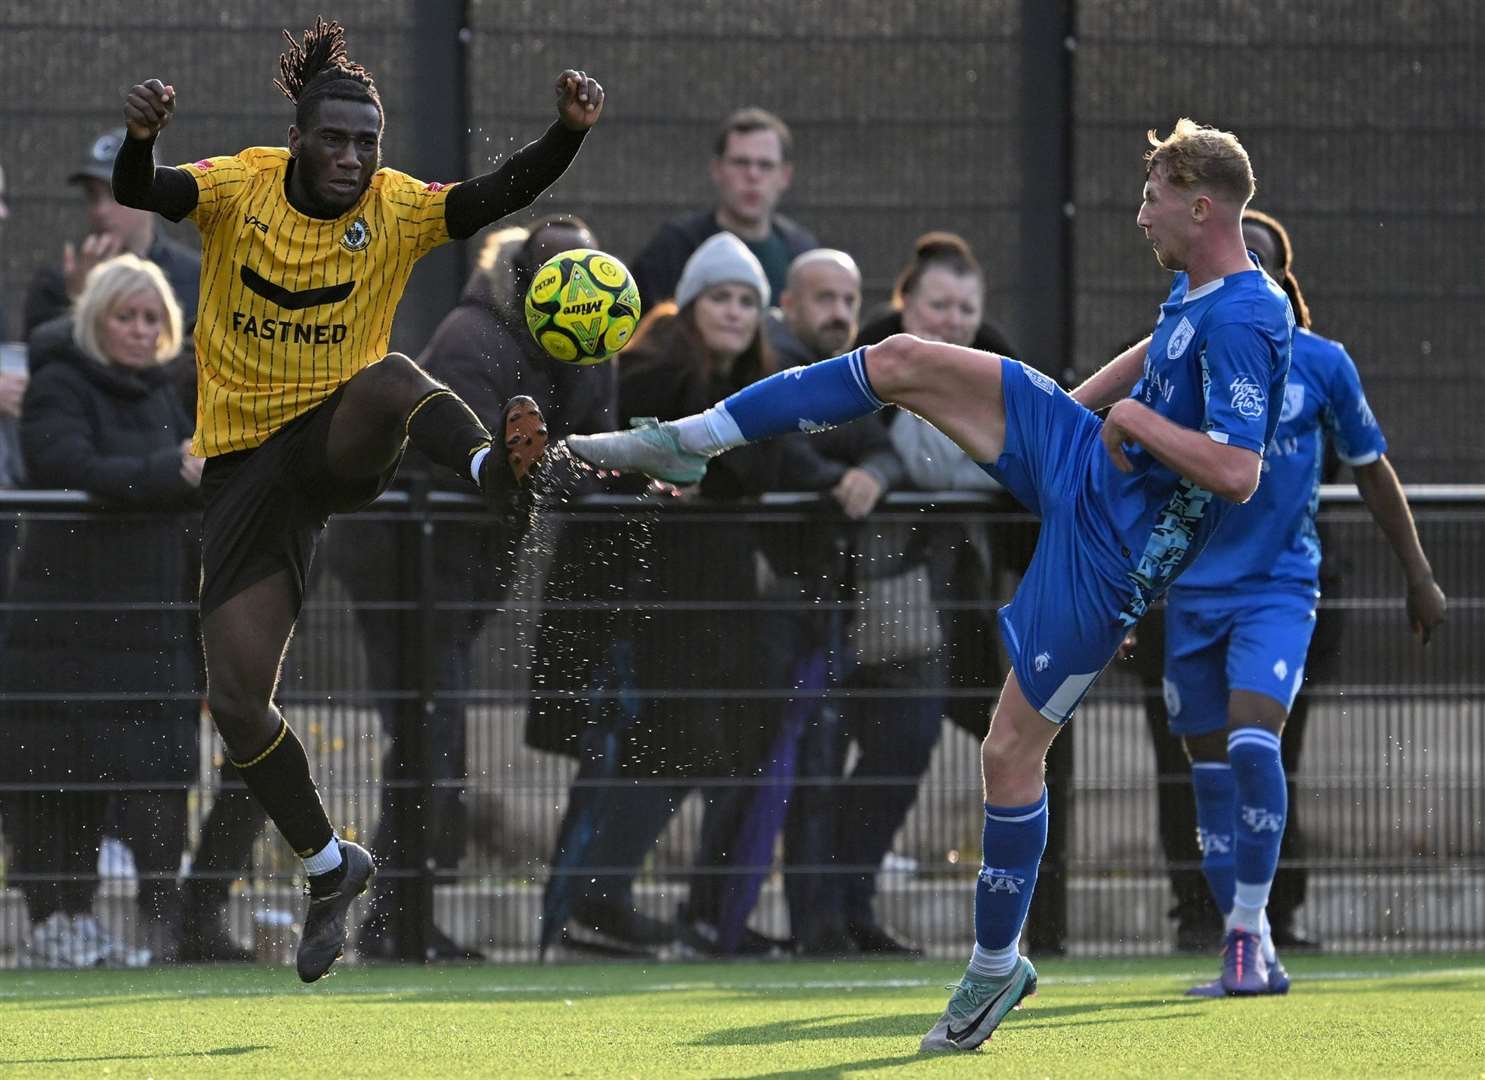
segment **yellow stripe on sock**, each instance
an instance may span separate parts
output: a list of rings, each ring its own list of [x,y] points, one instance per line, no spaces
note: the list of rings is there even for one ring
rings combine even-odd
[[[261,762],[277,748],[289,732],[287,721],[283,719],[279,732],[266,749],[251,760],[245,763],[231,762],[237,769],[243,769],[251,767]]]
[[[453,391],[447,388],[439,388],[427,393],[416,403],[406,419],[404,426],[405,437],[410,431],[410,426],[414,418],[422,408],[435,398],[443,396],[454,396]]]

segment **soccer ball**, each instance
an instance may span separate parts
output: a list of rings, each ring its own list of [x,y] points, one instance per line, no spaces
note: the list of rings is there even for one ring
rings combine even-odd
[[[581,248],[561,252],[547,261],[536,274],[525,296],[525,318],[529,329],[538,345],[555,359],[580,366],[604,362],[620,350],[632,337],[640,317],[640,301],[637,287],[626,267],[612,255],[591,249]]]

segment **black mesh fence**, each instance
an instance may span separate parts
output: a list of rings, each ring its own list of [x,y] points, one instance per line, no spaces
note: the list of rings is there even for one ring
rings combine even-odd
[[[1252,157],[1259,190],[1253,205],[1278,217],[1292,234],[1296,272],[1311,306],[1317,332],[1347,343],[1380,419],[1397,444],[1393,452],[1405,477],[1415,482],[1469,482],[1481,477],[1481,452],[1470,434],[1472,403],[1482,395],[1475,355],[1481,282],[1472,270],[1485,239],[1479,172],[1485,165],[1485,92],[1477,61],[1485,35],[1485,11],[1473,3],[1376,4],[1361,0],[1320,0],[1311,4],[1110,2],[1077,4],[1076,88],[1073,101],[1077,219],[1074,260],[1078,367],[1089,371],[1122,343],[1143,335],[1165,290],[1164,276],[1134,231],[1138,158],[1147,128],[1167,133],[1177,117],[1187,116],[1237,132]]]
[[[789,123],[796,141],[794,183],[781,209],[815,232],[822,243],[852,251],[863,269],[868,303],[883,301],[916,236],[933,228],[958,228],[985,256],[994,276],[991,310],[1007,313],[1019,236],[1017,211],[1023,179],[1009,160],[1018,139],[1019,5],[1011,2],[877,4],[866,0],[826,3],[639,0],[601,7],[564,2],[477,4],[471,10],[470,69],[475,80],[491,80],[471,97],[471,169],[508,150],[512,133],[540,130],[551,114],[545,86],[566,65],[601,73],[612,94],[611,137],[553,191],[551,205],[573,208],[595,227],[603,244],[623,258],[637,253],[663,220],[712,203],[708,166],[722,118],[744,104],[772,109]]]
[[[776,109],[797,133],[795,181],[781,209],[860,261],[869,308],[884,301],[916,235],[934,227],[958,230],[972,242],[988,269],[987,313],[1026,357],[1042,369],[1087,371],[1147,329],[1167,284],[1135,227],[1145,132],[1186,115],[1238,131],[1256,162],[1260,206],[1288,224],[1318,331],[1349,344],[1408,481],[1469,482],[1482,476],[1468,409],[1482,394],[1473,345],[1480,336],[1481,169],[1485,167],[1485,95],[1477,60],[1485,41],[1485,11],[1469,0],[1393,5],[1351,0],[1226,2],[930,2],[634,0],[597,6],[570,1],[406,4],[387,0],[346,12],[352,53],[376,74],[387,109],[386,162],[430,179],[485,170],[550,122],[550,82],[565,65],[586,67],[606,80],[611,96],[603,126],[574,169],[531,212],[578,211],[613,253],[632,257],[665,219],[709,204],[708,160],[720,118],[744,103]],[[64,183],[98,133],[118,123],[123,92],[138,78],[160,73],[178,85],[180,109],[159,153],[169,162],[282,141],[293,114],[272,84],[282,28],[309,26],[317,9],[294,2],[212,7],[165,0],[132,6],[127,23],[84,3],[63,1],[0,13],[6,62],[0,70],[0,152],[12,214],[0,235],[0,298],[11,337],[19,334],[29,278],[87,230],[79,194]],[[458,296],[458,253],[443,252],[416,273],[393,337],[396,346],[415,353]],[[1065,176],[1027,173],[1045,143],[1066,143]],[[1034,210],[1065,201],[1067,248]],[[1036,80],[1065,64],[1070,85]],[[1045,275],[1065,286],[1048,305]]]
[[[1318,330],[1350,346],[1405,481],[1471,483],[1482,479],[1472,411],[1484,395],[1473,347],[1480,335],[1485,9],[1467,0],[1427,4],[987,0],[827,0],[387,3],[347,11],[352,54],[375,73],[387,109],[386,162],[432,180],[483,171],[546,127],[552,77],[564,66],[586,67],[608,85],[608,114],[576,166],[530,213],[574,210],[590,221],[604,247],[629,258],[666,218],[709,204],[708,162],[718,121],[744,103],[777,110],[796,132],[795,181],[781,208],[861,262],[869,307],[883,301],[917,234],[952,228],[972,241],[988,271],[987,313],[1038,367],[1086,372],[1148,328],[1168,284],[1134,225],[1145,133],[1186,115],[1238,131],[1256,162],[1260,205],[1288,225]],[[877,704],[897,722],[930,704],[944,715],[912,810],[876,883],[879,914],[934,948],[957,952],[967,939],[980,788],[973,730],[1000,684],[989,612],[1007,591],[1029,527],[972,512],[941,505],[929,531],[951,533],[956,581],[986,552],[996,576],[955,594],[893,572],[884,596],[860,596],[854,566],[897,558],[925,523],[915,506],[881,517],[879,544],[824,528],[811,509],[779,507],[741,514],[584,511],[518,566],[455,505],[412,516],[396,505],[334,524],[282,689],[340,825],[384,851],[385,925],[420,948],[437,944],[433,927],[495,955],[530,957],[591,879],[626,889],[626,865],[554,859],[554,850],[611,852],[594,822],[613,817],[662,838],[640,851],[635,905],[667,918],[699,888],[716,926],[736,927],[742,896],[707,859],[705,802],[781,786],[737,773],[747,755],[796,727],[795,806],[840,802],[830,763],[866,753],[850,731]],[[1329,660],[1317,656],[1297,785],[1299,840],[1285,855],[1310,928],[1343,948],[1480,942],[1482,833],[1476,504],[1434,504],[1420,521],[1453,606],[1450,627],[1427,653],[1409,644],[1397,606],[1400,582],[1364,513],[1342,504],[1327,511],[1345,564],[1324,605]],[[292,112],[273,86],[281,29],[309,26],[318,8],[290,2],[216,6],[157,0],[118,12],[70,0],[0,12],[0,155],[12,217],[0,225],[0,338],[19,335],[27,281],[87,230],[79,194],[64,183],[136,79],[157,73],[177,85],[181,106],[159,155],[174,162],[282,140]],[[1139,661],[1112,671],[1053,754],[1056,831],[1030,933],[1042,947],[1164,949],[1172,936],[1166,910],[1194,887],[1180,760],[1147,733],[1160,683]],[[257,820],[204,726],[197,772],[187,791],[188,842],[207,905],[224,889],[237,941],[281,948],[280,913],[297,911],[286,850]],[[415,353],[456,298],[468,250],[437,254],[414,277],[392,341]],[[822,874],[756,841],[757,930],[789,933],[788,896],[806,905]],[[884,671],[867,678],[842,669],[857,605],[895,615]],[[132,912],[137,878],[170,873],[138,866],[98,888],[107,920]],[[934,642],[967,640],[954,671],[921,670],[900,655]],[[8,816],[65,821],[43,790],[7,789]],[[26,916],[8,864],[0,956],[22,938]],[[142,816],[105,781],[96,811],[117,831]],[[25,520],[109,529],[112,519],[32,505]],[[725,576],[709,561],[741,538],[753,561]],[[1060,176],[1033,170],[1052,144],[1067,150]],[[681,737],[747,731],[747,747]],[[756,812],[758,836],[781,814],[777,800]],[[903,611],[952,613],[950,630]],[[808,548],[810,572],[775,565]],[[813,698],[789,690],[806,677],[826,688]],[[109,686],[80,680],[74,693],[109,696]],[[1163,804],[1176,883],[1160,843]],[[860,785],[894,797],[892,776]],[[806,829],[794,849],[821,850]]]
[[[542,518],[536,537],[514,558],[502,533],[447,495],[414,512],[397,498],[331,526],[278,696],[305,745],[333,822],[383,860],[360,956],[415,956],[450,945],[506,960],[594,945],[613,905],[683,927],[671,957],[816,932],[824,915],[872,902],[879,917],[933,952],[956,956],[968,943],[982,820],[978,741],[1003,674],[992,612],[1014,584],[1035,525],[1007,509],[902,496],[857,528],[791,499],[745,509],[600,501]],[[1418,504],[1421,537],[1451,595],[1451,621],[1427,651],[1408,636],[1399,570],[1364,510],[1342,501],[1322,514],[1336,562],[1289,741],[1296,797],[1275,902],[1334,950],[1478,947],[1485,933],[1485,737],[1478,670],[1482,581],[1472,550],[1482,511],[1475,501]],[[235,781],[189,687],[166,693],[153,673],[121,694],[87,654],[19,692],[13,667],[0,703],[11,729],[33,735],[10,752],[0,806],[10,851],[0,894],[0,959],[13,964],[27,929],[27,902],[81,905],[135,948],[149,947],[152,905],[174,903],[177,862],[185,851],[184,903],[225,914],[237,944],[282,958],[284,924],[299,918],[295,860]],[[1164,732],[1159,612],[1144,625],[1135,660],[1116,663],[1054,746],[1050,767],[1054,829],[1027,937],[1034,950],[1165,952],[1177,942],[1169,910],[1203,890],[1191,836],[1188,771]],[[189,607],[137,601],[120,608],[80,594],[27,604],[28,540],[74,529],[105,537],[123,527],[117,516],[34,505],[7,515],[23,528],[7,665],[33,657],[36,639],[94,641],[97,628],[154,611],[189,620]],[[189,740],[150,727],[132,758],[106,737],[138,700],[187,702]],[[36,750],[36,721],[53,722],[93,750],[83,763]],[[178,743],[190,772],[172,771],[151,754]],[[53,848],[25,847],[39,828]],[[99,862],[98,834],[117,838]]]

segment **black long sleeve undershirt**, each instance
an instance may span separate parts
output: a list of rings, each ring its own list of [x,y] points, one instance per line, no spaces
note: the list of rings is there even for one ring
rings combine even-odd
[[[114,198],[123,205],[158,213],[172,221],[180,221],[195,208],[198,200],[198,186],[191,176],[175,167],[157,167],[154,162],[154,139],[142,140],[126,137],[115,159],[112,180]]]
[[[540,138],[518,150],[496,169],[457,185],[450,191],[445,204],[446,223],[451,238],[465,239],[489,224],[527,207],[562,176],[580,149],[587,130],[573,131],[556,121]],[[114,197],[120,204],[159,213],[172,221],[179,221],[194,209],[199,195],[193,177],[174,167],[157,167],[154,162],[154,140],[125,139],[114,163],[113,182]]]
[[[538,196],[558,180],[575,158],[588,131],[572,131],[556,120],[540,138],[517,151],[496,169],[463,182],[450,191],[445,204],[445,217],[450,236],[455,239],[467,238],[486,226],[532,204]]]

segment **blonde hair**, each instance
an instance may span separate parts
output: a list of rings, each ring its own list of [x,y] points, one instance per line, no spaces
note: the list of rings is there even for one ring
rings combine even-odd
[[[165,310],[165,321],[156,348],[155,356],[158,363],[169,361],[180,351],[183,339],[183,324],[180,306],[168,281],[156,264],[127,253],[106,260],[94,267],[87,276],[82,292],[75,302],[73,334],[75,343],[91,358],[104,364],[113,363],[103,350],[100,341],[99,326],[112,307],[123,298],[152,289],[160,299]]]
[[[1198,124],[1187,118],[1180,118],[1169,135],[1161,140],[1152,128],[1146,134],[1152,148],[1145,156],[1147,177],[1160,168],[1165,180],[1182,188],[1202,187],[1241,206],[1246,204],[1254,195],[1255,183],[1249,155],[1233,133]]]

